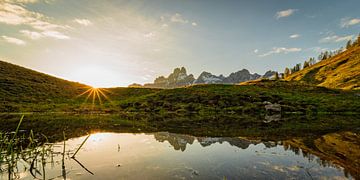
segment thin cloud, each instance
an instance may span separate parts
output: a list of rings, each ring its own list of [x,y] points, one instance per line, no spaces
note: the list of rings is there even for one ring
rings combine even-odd
[[[70,39],[70,37],[63,34],[63,33],[56,31],[45,31],[41,33],[43,34],[43,35],[47,37],[50,37],[61,40]]]
[[[153,38],[155,35],[155,33],[151,32],[149,33],[144,34],[144,37],[147,38]]]
[[[21,33],[27,37],[34,40],[36,39],[40,39],[40,38],[44,37],[44,35],[38,32],[26,30],[21,30],[20,33]]]
[[[270,51],[261,55],[259,55],[259,57],[263,57],[268,56],[274,54],[278,54],[282,53],[283,54],[287,54],[293,52],[298,52],[302,50],[301,48],[292,48],[278,47],[274,47],[273,50]]]
[[[32,3],[36,3],[39,1],[37,0],[4,0],[4,2],[15,3],[20,3],[25,4]]]
[[[341,21],[340,26],[343,28],[347,28],[349,27],[360,23],[360,18],[343,18]]]
[[[165,23],[161,25],[163,26],[161,27],[167,27],[170,25],[167,22],[175,23],[180,24],[190,24],[192,26],[198,26],[198,23],[194,21],[188,19],[184,17],[183,16],[183,15],[179,13],[176,13],[172,15],[165,15],[160,17],[160,20]]]
[[[328,48],[324,48],[317,46],[316,47],[312,47],[305,50],[306,51],[312,51],[318,53],[319,53],[329,50]]]
[[[1,36],[6,42],[18,45],[26,45],[26,42],[20,39],[15,38],[13,37],[5,36]]]
[[[93,24],[90,20],[86,19],[74,19],[73,22],[77,23],[84,26],[89,26]]]
[[[293,34],[289,36],[289,38],[294,39],[299,38],[301,36],[298,34]]]
[[[277,18],[275,19],[279,19],[281,18],[290,16],[296,12],[297,11],[299,10],[296,9],[286,9],[288,10],[278,11],[275,16]]]
[[[70,38],[58,30],[62,29],[68,29],[68,27],[66,26],[55,24],[48,21],[49,18],[44,15],[43,14],[27,10],[27,9],[22,6],[17,4],[4,2],[5,3],[0,3],[0,23],[17,26],[18,25],[25,25],[37,30],[42,31],[41,34],[48,37],[52,37],[58,39],[67,39]],[[25,34],[30,32],[21,32]],[[27,1],[25,2],[29,2],[31,1]]]
[[[258,48],[257,50],[256,48],[253,52],[256,54],[259,52]]]
[[[47,31],[39,32],[27,30],[21,30],[20,33],[29,38],[33,40],[35,40],[46,37],[52,38],[60,40],[70,39],[70,37],[58,31]]]
[[[323,38],[319,40],[320,43],[324,43],[339,42],[351,40],[354,36],[354,35],[343,36],[331,35],[333,36],[328,36]]]
[[[172,22],[184,24],[187,24],[189,21],[182,16],[181,14],[178,13],[174,14],[172,17],[171,15],[170,21]]]

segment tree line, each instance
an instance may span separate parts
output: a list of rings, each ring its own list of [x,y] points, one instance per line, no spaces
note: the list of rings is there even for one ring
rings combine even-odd
[[[346,47],[345,50],[342,46],[340,49],[333,51],[327,51],[321,52],[318,56],[317,60],[316,61],[314,57],[312,57],[305,61],[304,62],[303,64],[299,63],[295,65],[291,68],[286,67],[283,74],[282,73],[282,78],[285,78],[294,73],[306,68],[310,67],[319,62],[322,61],[326,60],[339,54],[354,47],[360,46],[360,34],[359,34],[356,40],[353,43],[352,40],[350,40],[346,43]]]

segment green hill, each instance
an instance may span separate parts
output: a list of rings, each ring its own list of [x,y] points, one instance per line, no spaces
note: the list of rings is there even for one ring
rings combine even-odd
[[[86,103],[85,101],[89,93],[79,96],[79,95],[92,88],[86,85],[61,79],[42,73],[16,65],[2,61],[0,61],[0,112],[38,112],[61,111],[73,111],[81,108],[83,109],[87,109],[92,106],[92,95],[89,99]],[[114,101],[122,100],[137,96],[141,96],[158,90],[155,89],[137,88],[108,88],[103,91]],[[99,105],[98,99],[95,103],[95,105]],[[104,97],[101,98],[105,101]]]
[[[199,114],[216,113],[256,114],[266,114],[266,104],[271,104],[281,106],[281,112],[287,112],[310,113],[323,112],[338,113],[357,112],[360,107],[360,98],[355,92],[332,89],[325,88],[297,82],[280,81],[268,80],[260,80],[253,83],[243,83],[243,85],[196,85],[183,88],[168,89],[162,90],[158,92],[119,102],[119,107],[125,111],[151,113],[149,112],[163,113],[174,112],[178,114],[201,113]]]
[[[0,100],[3,109],[11,110],[11,108],[16,108],[15,104],[40,103],[59,103],[68,102],[89,87],[80,83],[72,82],[58,78],[42,73],[38,72],[22,67],[12,64],[6,62],[0,61]]]
[[[133,88],[111,88],[93,89],[89,86],[64,80],[5,62],[0,62],[0,112],[60,112],[83,113],[141,113],[147,114],[152,113],[163,115],[171,114],[182,115],[193,114],[224,113],[267,114],[266,105],[273,106],[281,106],[281,112],[300,112],[304,113],[325,112],[335,112],[340,113],[357,112],[360,107],[360,97],[356,91],[345,91],[325,88],[294,81],[284,81],[262,80],[253,83],[249,82],[242,85],[196,85],[182,88],[168,89]],[[91,94],[87,93],[82,96],[78,96],[85,92],[91,92],[91,90],[96,93]]]
[[[314,65],[292,74],[285,79],[288,80],[302,81],[330,88],[351,89],[360,89],[360,46],[356,46],[349,49],[335,56],[317,63]]]

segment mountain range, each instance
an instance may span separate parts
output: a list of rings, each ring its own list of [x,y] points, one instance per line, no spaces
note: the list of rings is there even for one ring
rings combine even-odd
[[[274,71],[267,71],[264,75],[260,75],[256,73],[252,74],[246,69],[243,69],[239,71],[231,73],[230,75],[226,77],[222,75],[222,74],[218,76],[206,71],[202,72],[199,77],[195,79],[193,74],[188,74],[184,66],[180,68],[175,68],[173,72],[167,77],[161,76],[155,79],[153,83],[144,84],[144,87],[157,88],[171,88],[182,87],[190,85],[203,84],[237,84],[241,82],[263,78],[270,78],[274,76],[276,72]],[[133,84],[129,87],[141,87],[141,85],[137,84]]]
[[[225,142],[229,143],[231,146],[235,146],[242,149],[246,149],[251,145],[256,145],[262,143],[268,148],[277,146],[276,145],[276,143],[271,141],[252,140],[244,138],[238,137],[197,137],[190,135],[179,134],[166,132],[158,132],[153,134],[155,139],[160,142],[163,142],[168,141],[169,144],[176,150],[178,150],[185,151],[188,144],[191,145],[197,140],[199,144],[203,147],[211,146],[212,144],[219,143],[221,144]]]

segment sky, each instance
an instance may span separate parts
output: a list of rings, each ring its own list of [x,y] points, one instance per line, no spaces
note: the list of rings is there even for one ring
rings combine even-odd
[[[151,83],[157,76],[170,74],[174,68],[183,66],[196,77],[204,70],[217,75],[221,74],[226,75],[245,68],[254,73],[264,74],[268,70],[283,71],[285,67],[291,67],[311,57],[317,57],[321,51],[338,49],[350,39],[354,40],[360,32],[360,0],[238,0],[92,0],[0,0],[0,60],[23,66],[58,77],[98,87],[111,87],[126,86],[132,83]]]

